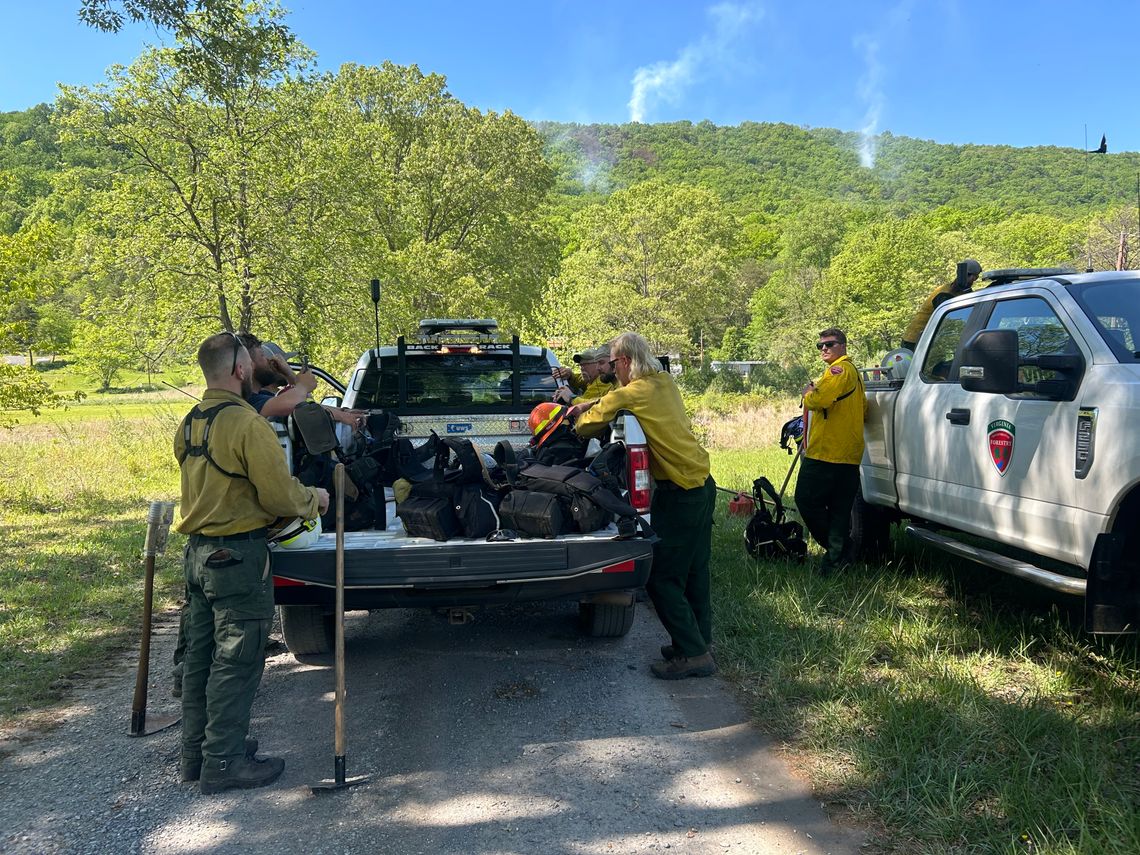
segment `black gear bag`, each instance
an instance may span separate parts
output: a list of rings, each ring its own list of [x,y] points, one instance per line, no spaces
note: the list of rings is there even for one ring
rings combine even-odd
[[[771,482],[765,476],[754,480],[753,497],[756,502],[756,510],[746,528],[744,537],[746,549],[751,556],[758,559],[789,559],[800,561],[806,556],[807,548],[803,535],[803,529],[800,523],[787,520],[785,509]],[[764,497],[765,493],[772,499],[774,514],[770,513]]]

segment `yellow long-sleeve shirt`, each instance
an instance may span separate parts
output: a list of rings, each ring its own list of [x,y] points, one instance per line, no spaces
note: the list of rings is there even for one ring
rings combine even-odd
[[[955,290],[956,282],[953,281],[934,290],[928,294],[905,330],[901,341],[913,344],[917,343],[935,309],[945,301],[969,292]]]
[[[221,536],[247,532],[269,525],[278,517],[300,516],[310,520],[318,515],[319,503],[315,489],[303,486],[291,475],[272,427],[242,397],[224,390],[208,389],[196,409],[205,412],[226,401],[239,405],[227,407],[217,415],[210,429],[206,444],[210,455],[223,470],[245,477],[228,477],[202,455],[185,455],[186,445],[181,425],[175,438],[174,449],[176,458],[181,459],[181,518],[175,529],[183,533]],[[191,445],[201,445],[206,422],[202,419],[191,420]]]
[[[614,389],[605,395],[590,409],[578,418],[575,428],[580,435],[588,437],[599,433],[623,409],[636,416],[646,436],[650,452],[649,470],[654,479],[672,482],[685,489],[691,489],[704,484],[710,472],[709,456],[693,434],[679,391],[668,373],[660,372],[632,380],[628,385]]]
[[[857,369],[847,356],[842,356],[825,369],[821,377],[814,382],[814,388],[804,395],[805,418],[807,425],[807,438],[804,449],[805,457],[835,463],[860,464],[864,448],[864,431],[865,396],[862,382]]]
[[[609,383],[602,380],[601,377],[596,377],[585,389],[580,396],[573,398],[571,403],[576,404],[599,399],[617,387],[617,383]]]

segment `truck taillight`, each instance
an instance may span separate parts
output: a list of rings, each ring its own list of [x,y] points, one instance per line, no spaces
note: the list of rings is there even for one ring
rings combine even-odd
[[[273,580],[274,587],[302,586],[306,583],[295,580],[274,575]]]
[[[643,445],[632,445],[628,447],[629,464],[628,481],[630,502],[638,512],[648,512],[650,508],[650,489],[649,456],[648,448]]]

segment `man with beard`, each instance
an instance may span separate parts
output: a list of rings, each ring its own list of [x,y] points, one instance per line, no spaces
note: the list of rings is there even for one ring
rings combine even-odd
[[[327,509],[330,495],[324,489],[305,487],[291,476],[272,428],[248,402],[253,386],[253,361],[237,335],[224,332],[207,338],[198,349],[198,360],[206,380],[206,394],[180,424],[173,447],[182,473],[179,531],[189,536],[183,562],[189,606],[185,631],[186,646],[182,686],[183,715],[181,765],[182,782],[198,781],[202,794],[265,786],[277,780],[285,764],[280,758],[256,759],[256,743],[247,738],[251,707],[264,668],[264,650],[273,616],[274,600],[267,537],[267,527],[279,517],[313,518]]]
[[[284,353],[272,343],[264,342],[249,332],[234,336],[248,353],[252,363],[252,375],[246,378],[250,385],[242,392],[246,400],[263,418],[282,422],[316,389],[317,379],[311,371],[293,372]],[[173,655],[172,681],[172,695],[177,698],[182,697],[186,640],[186,622],[188,617],[189,601],[188,597],[182,608],[179,631]],[[366,414],[360,411],[322,405],[334,421],[348,425],[353,430],[361,429]]]
[[[317,386],[317,378],[308,368],[296,374],[289,365],[285,355],[279,348],[248,333],[242,333],[239,338],[248,351],[253,362],[254,389],[248,401],[265,418],[284,418],[289,416],[297,406],[307,400]],[[334,421],[348,425],[354,430],[361,427],[366,414],[360,411],[324,406]]]
[[[576,376],[569,368],[561,367],[554,369],[554,377],[567,380],[569,385],[559,388],[554,395],[555,402],[565,404],[575,404],[596,400],[617,387],[617,377],[609,367],[609,343],[574,354],[574,361],[579,363],[581,374]],[[574,391],[581,391],[580,395],[574,396]]]

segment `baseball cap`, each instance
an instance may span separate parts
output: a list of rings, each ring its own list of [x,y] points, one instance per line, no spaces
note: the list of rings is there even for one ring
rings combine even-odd
[[[608,358],[609,354],[609,349],[608,345],[605,345],[586,349],[573,355],[573,361],[577,363],[588,362],[593,362]]]
[[[285,352],[278,344],[271,342],[263,342],[261,346],[263,352],[267,358],[275,356],[279,357],[287,361],[297,356],[297,352]]]

